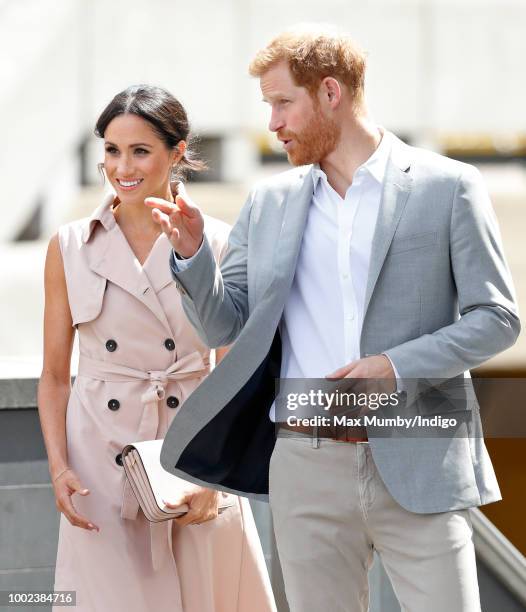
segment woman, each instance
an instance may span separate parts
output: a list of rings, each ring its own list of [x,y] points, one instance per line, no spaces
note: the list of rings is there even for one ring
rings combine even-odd
[[[172,179],[181,178],[186,170],[200,170],[204,165],[190,159],[187,148],[189,129],[186,113],[180,103],[164,89],[137,85],[117,94],[97,121],[95,133],[105,140],[104,171],[116,194],[110,194],[89,218],[64,225],[50,241],[45,269],[44,364],[38,394],[40,415],[57,506],[62,513],[55,578],[55,590],[76,590],[77,608],[84,611],[265,612],[275,609],[262,553],[248,502],[238,497],[234,506],[217,515],[218,492],[189,484],[187,497],[170,500],[172,506],[187,502],[191,510],[182,518],[153,525],[146,520],[125,482],[120,451],[126,443],[163,437],[179,407],[209,371],[209,352],[186,319],[169,268],[170,243],[143,202],[148,196],[171,200],[184,188]],[[207,232],[218,260],[226,248],[228,225],[207,217]],[[75,329],[79,332],[80,359],[77,379],[70,389],[70,362]],[[218,360],[226,350],[218,349]]]

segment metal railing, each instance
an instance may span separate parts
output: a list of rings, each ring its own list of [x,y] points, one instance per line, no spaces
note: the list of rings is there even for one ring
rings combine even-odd
[[[477,556],[506,588],[511,592],[520,603],[526,606],[526,558],[479,509],[471,509],[471,516],[473,527],[473,538]]]

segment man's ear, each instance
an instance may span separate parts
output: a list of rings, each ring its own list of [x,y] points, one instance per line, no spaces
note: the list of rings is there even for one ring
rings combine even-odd
[[[325,77],[322,81],[320,85],[320,93],[322,100],[329,104],[330,107],[334,109],[339,105],[341,99],[342,93],[341,87],[339,83],[335,78],[331,77]]]

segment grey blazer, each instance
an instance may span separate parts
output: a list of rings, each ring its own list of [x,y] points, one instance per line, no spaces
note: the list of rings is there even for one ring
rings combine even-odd
[[[497,222],[479,172],[472,166],[408,146],[389,133],[392,145],[372,247],[360,347],[362,356],[387,352],[402,379],[462,379],[465,372],[512,345],[520,330],[512,283],[503,252]],[[170,263],[187,315],[202,339],[212,348],[235,343],[222,362],[186,401],[166,436],[161,455],[162,467],[189,480],[263,499],[268,492],[268,464],[275,441],[275,429],[268,416],[280,370],[281,348],[278,327],[294,274],[313,189],[311,167],[298,167],[255,186],[230,234],[228,250],[220,268],[216,266],[207,238],[187,269],[180,272],[172,257]],[[500,499],[499,487],[482,437],[468,425],[467,434],[433,438],[369,437],[374,461],[388,490],[402,507],[417,513],[432,513],[481,505]],[[410,406],[419,405],[413,397]]]

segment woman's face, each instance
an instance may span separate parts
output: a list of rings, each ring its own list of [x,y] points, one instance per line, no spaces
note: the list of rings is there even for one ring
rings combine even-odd
[[[142,203],[146,197],[158,197],[171,200],[170,181],[171,168],[180,158],[184,152],[184,140],[177,148],[170,150],[157,134],[149,122],[134,114],[124,114],[116,117],[108,125],[104,133],[105,145],[104,167],[106,174],[122,203]]]

